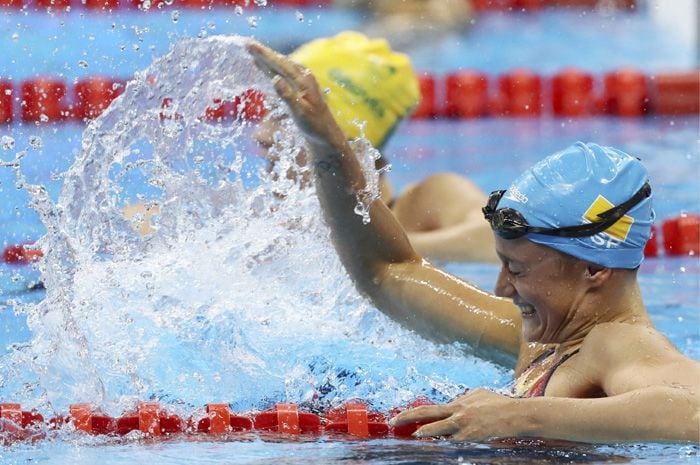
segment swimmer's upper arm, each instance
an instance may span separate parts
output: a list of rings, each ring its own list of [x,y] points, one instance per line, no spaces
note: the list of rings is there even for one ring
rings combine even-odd
[[[389,264],[382,271],[372,296],[378,306],[388,315],[427,338],[444,342],[464,342],[469,344],[477,351],[486,355],[500,352],[501,357],[490,357],[502,360],[503,353],[513,359],[520,351],[520,318],[518,310],[511,302],[481,290],[463,280],[435,267],[423,259],[418,261]]]
[[[640,389],[656,386],[691,387],[697,391],[700,387],[700,364],[682,355],[667,338],[652,327],[638,324],[614,323],[608,323],[595,327],[585,339],[580,352],[588,376],[597,383],[607,396],[613,396]]]

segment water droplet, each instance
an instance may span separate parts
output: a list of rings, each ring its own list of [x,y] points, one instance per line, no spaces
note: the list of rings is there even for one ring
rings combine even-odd
[[[297,10],[295,13],[295,15],[296,19],[300,22],[303,22],[304,18],[304,14]]]
[[[82,68],[87,68],[89,66],[87,61],[83,60],[79,60],[78,62],[78,66]]]
[[[171,12],[171,19],[173,23],[177,23],[179,19],[180,15],[180,14],[179,10],[175,10]]]
[[[253,28],[257,28],[258,22],[258,17],[254,16],[250,16],[247,20],[249,27]]]
[[[49,121],[49,117],[46,115],[42,113],[39,118],[40,122],[41,122],[45,123]]]
[[[0,143],[4,151],[5,150],[10,150],[14,148],[15,146],[15,141],[12,137],[5,135],[0,139]]]
[[[239,16],[242,16],[243,14],[243,9],[240,5],[236,5],[234,9],[234,13]]]
[[[29,144],[35,149],[39,149],[43,147],[43,142],[42,140],[39,136],[33,135],[29,137]]]
[[[267,6],[267,0],[254,0],[255,5],[265,7],[263,6]]]
[[[17,41],[19,38],[19,33],[16,32],[11,35],[11,39],[14,41]]]

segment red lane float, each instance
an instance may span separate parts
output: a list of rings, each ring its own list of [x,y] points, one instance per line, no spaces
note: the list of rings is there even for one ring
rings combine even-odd
[[[20,9],[22,8],[24,4],[24,0],[0,0],[0,8],[11,8]]]
[[[0,445],[7,444],[17,441],[22,441],[38,439],[43,437],[43,433],[34,427],[44,423],[44,418],[36,412],[32,411],[23,411],[20,404],[12,403],[0,403]]]
[[[461,118],[475,118],[485,116],[488,112],[488,87],[489,83],[486,74],[475,71],[463,70],[457,72],[448,74],[446,78],[446,101],[445,114],[448,117]]]
[[[436,80],[434,76],[424,73],[418,76],[421,97],[419,103],[412,116],[412,118],[420,119],[425,118],[432,118],[438,115],[436,92]]]
[[[600,0],[472,0],[472,4],[477,11],[537,11],[543,8],[581,8],[592,9],[599,8],[601,4]],[[636,0],[609,0],[604,3],[606,8],[613,8],[634,10],[637,4]]]
[[[256,414],[253,419],[254,429],[264,431],[270,431],[289,434],[312,433],[317,433],[321,431],[321,421],[319,416],[311,413],[299,412],[295,404],[285,403],[279,403],[274,408],[267,411]]]
[[[71,0],[33,0],[32,4],[34,8],[38,10],[42,9],[46,9],[50,8],[52,12],[53,11],[64,11],[71,6]]]
[[[653,105],[653,113],[664,115],[689,114],[698,114],[700,111],[700,70],[676,73],[661,73],[651,77],[651,97]]]
[[[90,434],[102,435],[105,434],[112,434],[116,432],[117,426],[116,419],[105,414],[98,410],[94,410],[90,404],[83,403],[71,404],[69,410],[69,415],[67,419],[59,417],[53,420],[58,427],[67,421],[72,423],[75,429]]]
[[[692,214],[685,214],[675,218],[669,219],[663,222],[662,228],[664,248],[667,255],[689,255],[700,256],[700,216]]]
[[[643,253],[645,257],[649,258],[650,257],[656,257],[658,254],[658,249],[657,230],[656,226],[652,225],[651,231],[651,235],[645,246]]]
[[[607,73],[604,77],[603,109],[606,113],[623,117],[637,117],[642,116],[648,112],[649,108],[649,90],[647,77],[643,75],[640,71],[630,68],[626,68]]]
[[[541,115],[542,109],[541,98],[542,100],[542,80],[540,76],[526,69],[517,69],[499,77],[498,84],[498,92],[493,101],[492,106],[492,113],[507,116],[537,116]]]
[[[231,413],[227,404],[208,404],[206,407],[206,416],[199,419],[195,425],[195,421],[192,416],[188,422],[188,429],[194,431],[213,434],[221,434],[231,432],[249,431],[253,428],[253,422],[249,417],[241,415],[235,415]]]
[[[87,9],[95,11],[100,11],[98,10],[106,11],[115,10],[120,7],[120,0],[81,0],[80,3],[82,5]]]
[[[389,434],[390,430],[387,421],[386,415],[379,412],[372,412],[368,411],[367,405],[360,402],[348,402],[345,406],[330,410],[323,416],[326,421],[324,427],[324,431],[328,431],[340,433],[345,433],[359,437],[383,437]]]
[[[64,120],[67,114],[63,101],[66,94],[66,84],[62,80],[49,77],[42,77],[30,80],[24,82],[21,87],[21,116],[23,121],[28,122],[52,122]]]
[[[552,102],[552,109],[554,115],[562,117],[578,117],[590,115],[593,109],[593,79],[592,75],[584,71],[573,68],[567,68],[554,75],[551,82]]]
[[[69,11],[77,7],[83,7],[90,10],[113,10],[119,8],[138,8],[142,10],[160,9],[168,6],[204,9],[223,7],[231,8],[238,7],[249,9],[259,8],[252,0],[175,0],[171,1],[163,0],[45,0],[34,0],[30,2],[26,0],[0,0],[0,8],[22,9],[28,7],[38,10],[49,8],[53,11]],[[268,7],[303,7],[326,6],[331,0],[268,0]]]
[[[114,99],[123,93],[124,87],[124,83],[107,77],[96,76],[78,81],[74,87],[74,96],[73,113],[70,115],[79,120],[96,118],[109,106]]]
[[[32,244],[24,244],[20,245],[9,245],[3,250],[2,257],[2,261],[8,264],[27,264],[39,260],[43,255],[41,249],[29,247]]]
[[[12,122],[14,116],[13,109],[13,104],[12,100],[13,96],[13,89],[11,81],[4,80],[0,80],[0,123],[8,123]]]
[[[241,119],[255,121],[260,121],[267,113],[267,107],[265,101],[264,93],[254,89],[249,89],[242,94],[236,97],[233,103],[233,108],[232,115],[234,119]]]

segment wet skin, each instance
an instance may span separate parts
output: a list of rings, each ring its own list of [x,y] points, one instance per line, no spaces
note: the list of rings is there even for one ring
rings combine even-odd
[[[539,437],[591,442],[648,441],[700,442],[700,363],[683,355],[652,325],[643,302],[635,270],[603,268],[522,239],[510,241],[496,238],[496,250],[504,264],[496,285],[496,296],[489,294],[425,261],[412,247],[401,225],[382,201],[372,203],[369,225],[353,214],[357,192],[365,188],[362,170],[340,129],[333,120],[313,76],[306,69],[259,44],[251,43],[248,48],[258,66],[272,78],[277,92],[289,106],[296,123],[307,138],[317,191],[338,255],[357,286],[382,311],[400,323],[434,340],[468,342],[477,352],[486,348],[517,355],[515,376],[521,375],[530,362],[550,348],[556,349],[550,364],[574,349],[580,350],[555,371],[542,398],[516,398],[478,388],[448,404],[415,408],[393,418],[392,424],[431,422],[417,430],[417,436],[441,436],[456,440],[486,441],[506,437]]]

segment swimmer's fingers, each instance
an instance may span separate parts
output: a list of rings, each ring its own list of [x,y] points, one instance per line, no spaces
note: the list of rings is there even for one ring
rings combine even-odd
[[[460,424],[451,416],[443,420],[430,423],[421,427],[414,432],[413,436],[420,438],[424,437],[451,436],[460,432]]]
[[[287,57],[255,41],[251,41],[247,46],[247,49],[254,59],[257,66],[269,77],[275,82],[275,88],[279,82],[285,81],[288,87],[294,92],[299,92],[301,85],[300,79],[303,78],[309,74],[306,68],[294,62]]]
[[[394,427],[414,423],[426,423],[444,419],[450,416],[452,412],[449,405],[431,405],[429,406],[423,406],[408,410],[403,412],[391,419],[390,425]]]

